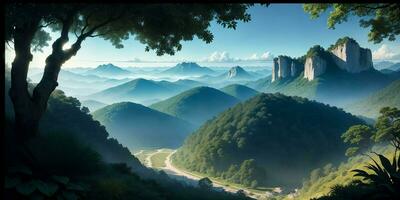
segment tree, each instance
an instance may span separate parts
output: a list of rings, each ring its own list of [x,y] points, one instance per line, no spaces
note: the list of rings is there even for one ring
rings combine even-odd
[[[339,24],[343,22],[346,22],[349,16],[354,15],[362,18],[359,22],[361,27],[366,28],[371,27],[370,31],[368,35],[369,41],[373,41],[375,43],[379,43],[386,38],[390,41],[394,41],[396,38],[396,36],[400,34],[400,5],[395,3],[362,4],[344,4],[337,3],[333,4],[304,4],[303,7],[304,11],[310,14],[312,19],[318,18],[323,13],[329,9],[334,9],[329,13],[328,22],[327,21],[329,29],[334,29],[336,24]]]
[[[48,98],[58,85],[57,79],[62,65],[79,51],[84,40],[93,37],[99,37],[109,41],[117,48],[123,48],[122,41],[133,36],[142,43],[146,45],[145,51],[154,50],[157,55],[169,54],[173,55],[182,48],[181,41],[190,41],[195,36],[209,44],[213,39],[213,34],[209,31],[210,22],[215,19],[217,23],[227,28],[236,28],[238,21],[249,22],[250,16],[246,11],[251,4],[126,4],[113,4],[110,10],[110,5],[86,4],[35,4],[13,3],[6,6],[5,29],[5,40],[7,44],[13,43],[15,53],[15,57],[12,63],[11,76],[11,87],[9,93],[13,103],[18,141],[25,141],[35,136],[38,128],[38,122],[46,109]],[[48,42],[51,38],[45,27],[50,27],[53,32],[60,32],[59,36],[52,45],[52,52],[46,59],[43,77],[33,90],[32,94],[28,93],[27,80],[27,75],[29,64],[33,57],[31,50],[39,51],[45,46],[49,46]],[[69,40],[70,34],[74,34],[76,39],[69,49],[63,47]]]
[[[374,127],[370,127],[366,125],[355,125],[350,127],[342,136],[343,141],[351,144],[354,146],[349,148],[346,152],[346,154],[353,155],[356,153],[361,152],[366,150],[374,144],[379,143],[383,143],[390,142],[396,149],[400,149],[400,110],[396,108],[387,107],[383,107],[380,111],[380,115]]]
[[[207,177],[200,179],[198,182],[199,187],[206,190],[211,190],[211,189],[213,186],[212,181]]]
[[[345,134],[349,135],[350,129],[354,129],[355,137],[350,142],[354,144],[359,144],[359,141],[366,140],[360,135],[372,135],[368,139],[372,140],[369,144],[385,142],[389,142],[394,146],[395,150],[393,155],[392,162],[382,154],[374,153],[378,158],[380,163],[370,156],[369,156],[373,163],[365,166],[368,170],[356,169],[352,170],[355,174],[354,176],[360,177],[362,181],[358,180],[354,180],[349,184],[344,186],[338,185],[332,188],[329,195],[318,198],[319,200],[350,199],[399,199],[400,195],[400,155],[398,152],[400,149],[400,110],[396,108],[385,107],[380,110],[380,115],[375,126],[375,130],[360,125],[351,127]]]
[[[357,153],[368,148],[370,146],[371,142],[370,140],[373,134],[373,130],[370,126],[364,125],[355,125],[351,127],[341,136],[344,141],[344,142],[349,143],[356,146],[348,148],[346,151],[346,155],[349,156],[355,155]]]

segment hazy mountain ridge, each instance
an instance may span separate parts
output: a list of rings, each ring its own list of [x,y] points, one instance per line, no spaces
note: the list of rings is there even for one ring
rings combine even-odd
[[[110,136],[115,138],[123,144],[133,151],[138,151],[143,149],[156,148],[176,148],[181,145],[184,139],[194,128],[191,124],[181,119],[176,118],[167,114],[151,109],[142,105],[129,102],[121,102],[104,107],[94,112],[93,113],[93,117],[104,125],[110,134]]]
[[[390,107],[395,107],[400,109],[400,79],[392,82],[392,83],[363,99],[346,106],[345,105],[345,110],[355,114],[362,115],[367,117],[376,118],[379,114],[379,110],[383,107],[389,106]]]
[[[106,64],[100,65],[94,69],[89,70],[85,72],[85,74],[89,74],[101,76],[119,76],[131,74],[132,72],[122,68],[114,65],[110,63]]]
[[[218,114],[220,112],[239,102],[239,100],[234,97],[216,89],[209,87],[196,87],[181,93],[177,95],[160,102],[151,105],[150,108],[152,108],[186,120],[194,124],[199,125]]]
[[[259,92],[255,90],[244,85],[236,84],[232,84],[220,89],[222,91],[243,101],[248,99],[258,94]]]
[[[81,102],[82,106],[84,106],[88,108],[89,108],[90,112],[96,111],[97,109],[107,106],[107,104],[94,100],[85,100]]]
[[[194,62],[182,62],[173,67],[161,72],[163,74],[173,75],[178,76],[198,76],[215,73],[216,72],[206,67],[202,67],[196,63]]]
[[[117,86],[113,87],[107,89],[91,95],[87,96],[87,98],[92,99],[96,99],[100,100],[104,102],[110,102],[112,103],[124,101],[129,101],[141,103],[147,102],[152,100],[157,101],[174,95],[188,88],[184,85],[180,85],[166,81],[156,81],[139,78]]]

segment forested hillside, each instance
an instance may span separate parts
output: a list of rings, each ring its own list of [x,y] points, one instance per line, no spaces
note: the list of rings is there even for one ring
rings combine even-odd
[[[207,122],[194,133],[188,137],[184,144],[173,157],[173,161],[184,168],[206,174],[210,176],[223,178],[229,181],[253,187],[262,186],[298,186],[311,170],[333,161],[339,162],[344,159],[344,153],[346,146],[339,136],[352,125],[364,123],[361,120],[335,107],[330,107],[326,105],[298,97],[290,97],[280,94],[260,94],[223,112],[213,120]]]

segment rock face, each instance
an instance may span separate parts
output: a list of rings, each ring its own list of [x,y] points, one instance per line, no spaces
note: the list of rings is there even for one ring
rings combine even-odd
[[[291,76],[291,68],[292,60],[290,57],[286,56],[277,56],[279,57],[274,59],[274,63],[272,69],[272,82],[278,79],[285,78]]]
[[[358,73],[373,68],[371,49],[361,48],[356,41],[352,39],[348,39],[347,41],[342,44],[338,45],[334,48],[331,51],[333,59],[337,66],[341,69],[351,73]]]
[[[304,66],[303,65],[299,63],[294,60],[293,60],[291,64],[291,75],[292,77],[296,77],[304,70]]]
[[[271,82],[273,82],[278,79],[278,70],[279,72],[278,58],[274,58],[273,60],[272,73]]]
[[[329,64],[329,69],[334,68],[335,67],[350,73],[359,73],[368,70],[373,69],[372,57],[371,50],[366,48],[361,48],[355,40],[348,37],[338,39],[335,45],[331,46],[328,51],[317,45],[309,50],[306,55],[307,57],[303,65],[298,59],[293,59],[287,56],[279,56],[273,60],[272,73],[272,77],[271,82],[288,77],[298,77],[304,70],[304,78],[311,81],[325,73]]]
[[[230,69],[226,75],[227,78],[230,79],[245,79],[252,78],[252,76],[246,71],[241,67],[239,66],[235,66]]]
[[[304,78],[306,78],[310,81],[314,80],[317,77],[323,74],[326,70],[327,65],[326,61],[319,56],[313,56],[307,58],[304,66]]]

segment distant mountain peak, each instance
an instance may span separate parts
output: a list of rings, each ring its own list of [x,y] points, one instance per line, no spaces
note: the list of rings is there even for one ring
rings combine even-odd
[[[214,73],[214,71],[206,67],[202,67],[196,63],[194,62],[181,62],[183,63],[178,63],[177,65],[162,72],[162,73],[166,74],[177,75],[204,75]]]
[[[227,74],[227,78],[231,79],[234,78],[248,78],[252,77],[248,72],[241,67],[239,66],[235,66],[233,67],[229,70]]]
[[[87,71],[86,73],[100,75],[120,75],[132,73],[130,71],[123,69],[120,67],[116,66],[111,63],[107,63],[109,64],[104,64],[100,65],[93,69]]]

